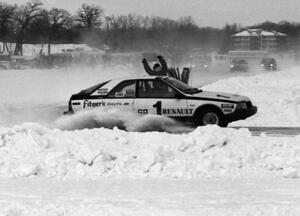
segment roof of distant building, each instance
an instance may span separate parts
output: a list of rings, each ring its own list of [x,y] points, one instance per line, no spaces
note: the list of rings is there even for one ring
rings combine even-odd
[[[235,34],[233,35],[234,37],[247,36],[287,36],[287,35],[273,30],[269,31],[261,29],[247,29],[243,31]]]

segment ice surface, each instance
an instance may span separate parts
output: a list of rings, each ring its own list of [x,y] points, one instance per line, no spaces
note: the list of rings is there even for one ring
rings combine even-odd
[[[83,181],[73,180],[64,181],[51,179],[28,178],[26,179],[0,179],[0,214],[5,215],[16,215],[21,216],[25,215],[54,216],[62,215],[69,216],[103,215],[108,216],[162,216],[189,216],[193,215],[220,216],[283,216],[296,216],[300,214],[300,207],[299,203],[300,191],[300,182],[288,179],[236,179],[159,179],[148,178],[140,179],[98,179],[93,181],[87,180]]]

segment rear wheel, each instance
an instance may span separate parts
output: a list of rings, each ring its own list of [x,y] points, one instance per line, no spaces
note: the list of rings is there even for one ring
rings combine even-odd
[[[221,114],[217,110],[213,109],[204,109],[200,111],[196,117],[196,124],[199,126],[209,125],[214,124],[218,125],[221,127],[226,127],[228,124],[228,122],[224,121]]]

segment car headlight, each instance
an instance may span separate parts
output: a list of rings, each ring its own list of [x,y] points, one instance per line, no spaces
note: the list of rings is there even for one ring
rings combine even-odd
[[[230,65],[230,68],[233,68],[234,66],[235,65]]]
[[[271,67],[273,67],[273,64],[270,64]]]
[[[246,102],[239,102],[237,105],[236,109],[247,109],[247,105]]]
[[[206,68],[207,66],[205,63],[204,67]]]
[[[265,66],[263,65],[265,64],[261,64],[261,67]]]

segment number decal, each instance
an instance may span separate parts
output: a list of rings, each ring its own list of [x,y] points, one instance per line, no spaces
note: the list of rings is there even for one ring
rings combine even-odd
[[[152,106],[157,109],[157,115],[161,115],[162,113],[162,102],[160,101],[158,101]]]
[[[137,111],[139,112],[137,113],[143,115],[148,114],[148,109],[138,109]]]

